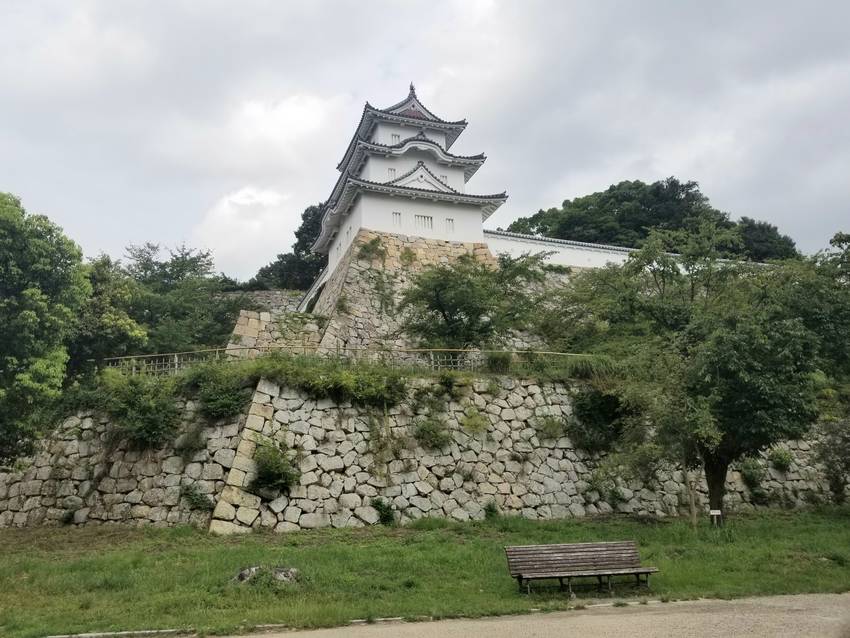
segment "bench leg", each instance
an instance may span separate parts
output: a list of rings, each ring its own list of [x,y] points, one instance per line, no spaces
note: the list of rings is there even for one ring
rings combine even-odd
[[[568,577],[567,580],[568,589],[570,597],[570,599],[574,599],[576,597],[571,587],[571,577]]]
[[[597,588],[599,592],[603,592],[603,577],[601,576],[597,576],[598,583],[598,587]]]
[[[522,592],[523,584],[523,579],[521,576],[517,576],[516,578],[518,583],[520,593]]]
[[[612,577],[610,574],[608,577],[608,589],[609,595],[613,595],[612,582]]]
[[[560,591],[564,591],[564,580],[563,578],[559,578],[559,585]]]

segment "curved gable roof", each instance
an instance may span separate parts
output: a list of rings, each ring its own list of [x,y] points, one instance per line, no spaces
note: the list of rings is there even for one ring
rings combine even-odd
[[[336,168],[341,171],[349,161],[358,140],[367,140],[377,122],[382,121],[436,129],[444,132],[446,136],[446,143],[445,150],[449,149],[468,124],[465,119],[454,121],[445,120],[436,116],[421,103],[415,93],[415,89],[411,83],[410,92],[405,99],[385,109],[374,107],[369,102],[365,104],[361,119],[341,161]]]

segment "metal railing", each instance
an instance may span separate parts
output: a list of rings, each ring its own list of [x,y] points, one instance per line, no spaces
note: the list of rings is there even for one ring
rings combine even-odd
[[[314,347],[289,345],[276,346],[244,347],[231,345],[227,347],[184,352],[116,357],[104,359],[100,364],[107,368],[118,368],[130,374],[174,374],[191,366],[213,361],[236,362],[276,352],[292,356],[306,356],[312,358],[336,361],[343,364],[368,363],[377,364],[396,369],[425,370],[433,372],[446,370],[453,371],[508,373],[513,372],[542,373],[562,370],[566,367],[578,367],[593,358],[586,354],[540,351],[453,349],[382,349],[368,348],[318,349]]]

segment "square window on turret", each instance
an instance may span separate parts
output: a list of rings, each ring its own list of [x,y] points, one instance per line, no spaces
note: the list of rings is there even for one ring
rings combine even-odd
[[[394,168],[388,168],[388,177],[390,180],[395,179],[396,175],[396,169]]]
[[[396,227],[401,227],[402,223],[402,216],[400,212],[393,212],[392,214],[392,218],[393,226]]]
[[[446,228],[446,232],[450,234],[454,233],[455,228],[454,225],[454,219],[452,218],[446,218],[445,223]]]
[[[393,133],[392,135],[391,133],[391,143],[394,144],[398,144],[400,141],[400,134]]]

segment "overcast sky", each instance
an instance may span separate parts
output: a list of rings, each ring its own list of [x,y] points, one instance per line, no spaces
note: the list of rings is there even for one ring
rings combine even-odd
[[[508,192],[510,199],[487,223],[491,228],[625,179],[656,180],[670,175],[698,181],[714,205],[733,214],[772,221],[807,253],[823,248],[836,230],[850,231],[850,2],[612,2],[425,0],[161,2],[0,0],[0,189],[20,195],[27,209],[53,218],[91,257],[103,251],[120,257],[127,243],[189,244],[213,249],[219,269],[243,279],[290,247],[304,207],[326,199],[337,175],[335,170],[367,100],[381,108],[403,99],[412,80],[423,103],[445,119],[467,118],[470,125],[452,149],[459,154],[487,153],[488,161],[467,186],[472,193]]]

